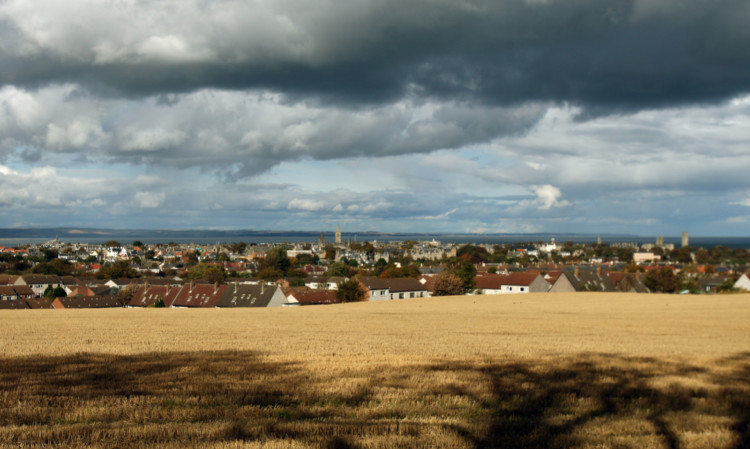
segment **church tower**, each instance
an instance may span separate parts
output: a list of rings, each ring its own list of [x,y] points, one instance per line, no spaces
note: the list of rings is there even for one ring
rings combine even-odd
[[[341,244],[342,242],[340,227],[338,225],[335,232],[335,244]]]

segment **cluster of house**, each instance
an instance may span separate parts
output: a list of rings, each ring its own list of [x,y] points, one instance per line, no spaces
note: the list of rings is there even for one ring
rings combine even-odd
[[[141,307],[254,307],[281,307],[339,303],[336,294],[339,285],[348,279],[343,277],[325,277],[316,273],[304,279],[304,286],[292,286],[285,280],[269,283],[254,279],[240,279],[224,284],[214,284],[159,277],[134,279],[102,280],[93,278],[81,279],[71,276],[40,275],[34,274],[17,276],[0,275],[0,309],[74,308]],[[480,266],[475,281],[475,293],[490,295],[595,291],[649,293],[641,273],[602,270],[601,266],[557,270],[509,272],[507,268]],[[429,297],[434,289],[437,273],[428,273],[415,278],[397,278],[385,279],[369,276],[355,277],[366,293],[365,300],[374,301]],[[702,291],[711,292],[728,280],[727,276],[702,276],[697,283]],[[734,283],[734,288],[750,291],[750,278],[745,272]],[[51,301],[43,296],[50,290],[62,289],[66,296],[58,295]],[[122,291],[131,285],[131,294],[123,304]]]
[[[0,309],[32,309],[45,308],[49,309],[129,307],[133,308],[154,307],[192,308],[197,307],[209,308],[252,307],[281,307],[338,303],[336,292],[339,284],[348,279],[343,277],[332,277],[310,276],[304,280],[305,286],[291,287],[288,282],[267,283],[257,280],[237,280],[224,284],[215,283],[185,282],[177,278],[160,278],[109,280],[81,279],[70,276],[38,275],[0,276]],[[430,291],[415,278],[381,279],[374,277],[365,277],[360,280],[370,300],[399,299],[430,296]],[[43,296],[47,290],[61,288],[67,296],[56,297],[51,301]],[[135,286],[132,295],[123,305],[120,292],[131,285]]]

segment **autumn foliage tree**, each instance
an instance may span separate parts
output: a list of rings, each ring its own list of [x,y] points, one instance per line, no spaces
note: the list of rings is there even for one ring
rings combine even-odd
[[[367,291],[359,281],[352,279],[340,283],[336,292],[336,297],[341,303],[350,302],[357,302],[366,300]]]
[[[449,271],[444,271],[437,276],[435,280],[432,295],[435,296],[443,296],[462,295],[464,292],[464,283],[461,278]]]
[[[197,280],[205,280],[214,283],[223,283],[226,278],[226,272],[223,266],[218,265],[208,264],[202,262],[190,269],[188,276],[190,279]]]

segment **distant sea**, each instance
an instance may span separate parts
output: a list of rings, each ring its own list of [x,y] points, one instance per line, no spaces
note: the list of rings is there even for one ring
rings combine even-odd
[[[240,242],[251,243],[288,243],[317,242],[321,232],[303,231],[258,231],[242,230],[228,231],[206,230],[130,230],[55,228],[14,228],[12,229],[0,229],[0,246],[10,247],[27,244],[37,244],[57,239],[65,243],[80,243],[99,244],[111,240],[115,240],[123,244],[129,244],[137,240],[150,244],[162,243],[199,244],[230,243]],[[463,244],[467,243],[486,244],[495,244],[537,242],[548,242],[554,238],[557,243],[573,242],[578,243],[596,243],[597,234],[536,233],[532,234],[485,234],[415,233],[343,232],[342,237],[343,241],[377,242],[414,240],[419,241],[437,240],[446,243]],[[690,236],[690,245],[709,248],[720,245],[736,248],[750,248],[750,236],[742,237],[720,237]],[[654,243],[657,237],[616,234],[601,234],[601,238],[604,243]],[[681,244],[681,236],[664,236],[664,242],[673,244],[678,248]],[[327,242],[334,242],[334,232],[325,232],[324,236]]]

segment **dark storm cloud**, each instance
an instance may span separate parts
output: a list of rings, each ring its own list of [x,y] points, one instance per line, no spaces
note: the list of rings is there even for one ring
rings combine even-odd
[[[163,92],[185,92],[203,88],[238,89],[269,89],[295,97],[354,103],[390,102],[407,94],[502,104],[536,101],[569,102],[605,110],[626,110],[723,99],[750,91],[750,31],[750,7],[745,0],[685,1],[588,0],[426,1],[328,2],[313,5],[299,1],[253,2],[124,2],[117,8],[105,10],[74,4],[66,7],[85,21],[99,22],[84,32],[76,22],[44,17],[62,12],[53,8],[35,10],[43,17],[34,24],[23,18],[26,11],[11,2],[0,8],[2,33],[0,83],[27,86],[70,81],[117,95],[150,95]]]

